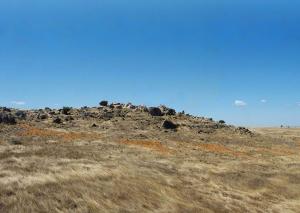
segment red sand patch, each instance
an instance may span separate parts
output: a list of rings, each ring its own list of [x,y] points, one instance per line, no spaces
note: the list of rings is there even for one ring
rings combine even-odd
[[[21,131],[18,135],[18,136],[23,137],[39,137],[43,139],[53,140],[57,140],[65,142],[69,142],[77,140],[90,140],[88,141],[99,139],[101,135],[93,133],[75,132],[63,132],[54,130],[37,128],[29,125],[21,125],[22,130]]]

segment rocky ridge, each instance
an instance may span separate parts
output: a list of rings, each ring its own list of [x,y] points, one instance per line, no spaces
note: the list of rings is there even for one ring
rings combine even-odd
[[[88,125],[93,128],[97,128],[103,124],[112,123],[116,127],[123,122],[127,121],[131,121],[131,128],[144,130],[149,127],[162,130],[170,130],[175,131],[180,128],[183,129],[188,129],[200,134],[210,134],[220,129],[230,130],[245,135],[254,135],[251,131],[245,128],[226,125],[224,121],[215,122],[210,118],[199,117],[190,115],[183,112],[177,112],[174,109],[161,105],[157,107],[149,107],[142,105],[134,105],[130,103],[125,104],[119,103],[110,103],[107,101],[101,101],[98,107],[89,107],[85,106],[80,108],[64,107],[60,109],[53,109],[49,108],[33,110],[22,110],[0,107],[0,124],[14,125],[18,123],[31,122],[41,122],[51,126],[63,125],[67,127],[70,126],[78,125],[79,120],[81,124]],[[101,126],[105,129],[105,124]]]

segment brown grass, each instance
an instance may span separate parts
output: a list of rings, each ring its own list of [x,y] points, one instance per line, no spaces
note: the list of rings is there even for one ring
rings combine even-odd
[[[273,155],[280,156],[293,155],[297,153],[293,151],[293,150],[285,148],[258,148],[254,150],[259,153],[269,153]]]
[[[137,146],[141,147],[155,151],[156,151],[163,154],[169,154],[173,151],[172,150],[163,145],[158,141],[151,141],[133,140],[126,140],[119,142],[122,144]]]
[[[112,129],[103,130],[99,128],[92,129],[99,134],[93,134],[84,122],[82,130],[86,133],[77,132],[73,129],[50,129],[39,126],[9,126],[14,131],[6,131],[0,139],[5,142],[0,147],[0,212],[16,213],[23,212],[86,213],[111,212],[234,212],[263,212],[267,209],[271,212],[299,212],[300,206],[300,155],[287,155],[281,158],[268,152],[284,153],[297,152],[299,147],[292,143],[265,137],[258,141],[256,137],[250,138],[242,138],[229,135],[223,139],[219,136],[213,134],[205,140],[197,134],[186,132],[169,133],[165,134],[159,131],[154,135],[154,130],[144,139],[140,139],[140,131]],[[17,135],[24,137],[26,142],[16,146],[4,141],[9,137]],[[45,140],[50,139],[58,143],[35,143],[41,139]],[[87,140],[100,138],[102,134],[101,141],[96,141],[92,143],[81,143]],[[63,143],[73,140],[80,140],[80,143]],[[124,135],[130,139],[124,141]]]
[[[198,147],[203,150],[209,152],[220,154],[232,155],[237,157],[240,156],[245,156],[245,153],[238,151],[233,150],[228,148],[223,145],[219,144],[199,144]]]

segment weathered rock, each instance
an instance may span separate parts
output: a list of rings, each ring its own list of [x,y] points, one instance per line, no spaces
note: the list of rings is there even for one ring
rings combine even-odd
[[[161,111],[164,115],[170,115],[168,116],[176,115],[176,111],[173,109],[167,107],[163,105],[162,105],[159,107]]]
[[[65,119],[65,121],[73,121],[74,120],[73,116],[66,116]]]
[[[108,120],[112,119],[114,117],[114,113],[110,111],[105,111],[107,112],[103,112],[99,117],[99,118],[107,121]]]
[[[24,111],[20,110],[15,113],[16,117],[18,117],[20,119],[26,119],[27,115],[28,114]]]
[[[59,117],[57,117],[53,119],[53,123],[59,124],[63,123],[62,119]]]
[[[126,106],[120,103],[113,103],[109,105],[109,108],[114,109],[123,109],[123,106]]]
[[[121,105],[114,105],[114,109],[123,109],[123,106]]]
[[[90,126],[93,128],[99,127],[98,126],[98,125],[94,123]]]
[[[130,103],[129,103],[125,105],[125,108],[130,109],[136,109],[137,107]]]
[[[237,132],[241,134],[253,136],[255,134],[252,132],[248,129],[244,127],[238,127],[236,130]]]
[[[171,116],[175,116],[176,114],[176,110],[172,109],[168,109],[165,113],[167,115]]]
[[[55,115],[57,113],[54,111],[49,111],[50,116],[51,115]]]
[[[153,116],[163,116],[163,114],[160,108],[156,107],[150,107],[149,110],[149,114]]]
[[[4,112],[11,112],[11,109],[10,109],[6,107],[1,107],[0,109]]]
[[[60,110],[61,112],[61,113],[65,115],[69,115],[72,109],[71,107],[64,107]]]
[[[0,113],[0,123],[9,124],[9,125],[13,125],[17,123],[16,119],[13,115],[9,113],[10,114],[4,113]]]
[[[177,129],[178,125],[169,120],[165,120],[162,125],[163,128],[168,129]]]
[[[101,106],[107,107],[108,105],[108,101],[103,100],[104,101],[102,101],[98,104]]]
[[[38,119],[39,119],[43,120],[48,119],[49,115],[48,117],[48,114],[42,113],[38,115]]]
[[[137,107],[137,111],[138,110],[142,112],[149,112],[149,110],[146,106],[142,105],[141,105]]]

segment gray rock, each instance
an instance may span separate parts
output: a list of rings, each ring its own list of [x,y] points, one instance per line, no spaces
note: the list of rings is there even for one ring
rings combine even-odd
[[[236,129],[236,133],[237,132],[240,134],[244,135],[248,135],[252,136],[255,134],[253,132],[248,129],[244,127],[239,127]]]
[[[48,114],[42,113],[38,115],[38,119],[39,119],[43,120],[48,119],[49,115],[48,117]]]
[[[65,115],[69,115],[72,109],[71,107],[63,107],[60,111],[61,113]]]
[[[69,121],[67,122],[72,121],[74,120],[73,116],[66,116],[65,119],[65,121]]]
[[[162,112],[164,115],[168,115],[171,116],[176,115],[176,111],[173,109],[167,107],[163,105],[162,105],[159,107]]]
[[[163,114],[160,108],[156,107],[151,107],[147,110],[149,110],[149,114],[153,116],[163,116]]]
[[[137,107],[130,103],[129,103],[125,105],[125,108],[130,109],[136,109]]]
[[[6,107],[1,107],[0,109],[4,112],[11,112],[11,109],[10,109]]]
[[[63,123],[62,119],[59,117],[57,117],[53,119],[53,123],[59,124]]]
[[[98,104],[101,106],[107,107],[108,105],[108,101],[103,100],[104,101],[102,101]]]
[[[24,111],[20,110],[15,113],[16,117],[18,117],[20,119],[26,119],[27,115],[28,114]]]
[[[0,111],[0,123],[9,124],[9,125],[13,125],[17,123],[15,116],[11,115],[13,114],[7,113],[3,113],[3,112],[1,113]]]
[[[123,106],[121,105],[114,105],[114,109],[123,109]]]
[[[162,125],[163,128],[168,129],[177,129],[178,127],[178,125],[169,120],[165,120]]]
[[[168,109],[165,113],[166,115],[175,116],[176,114],[176,110],[172,109]]]

